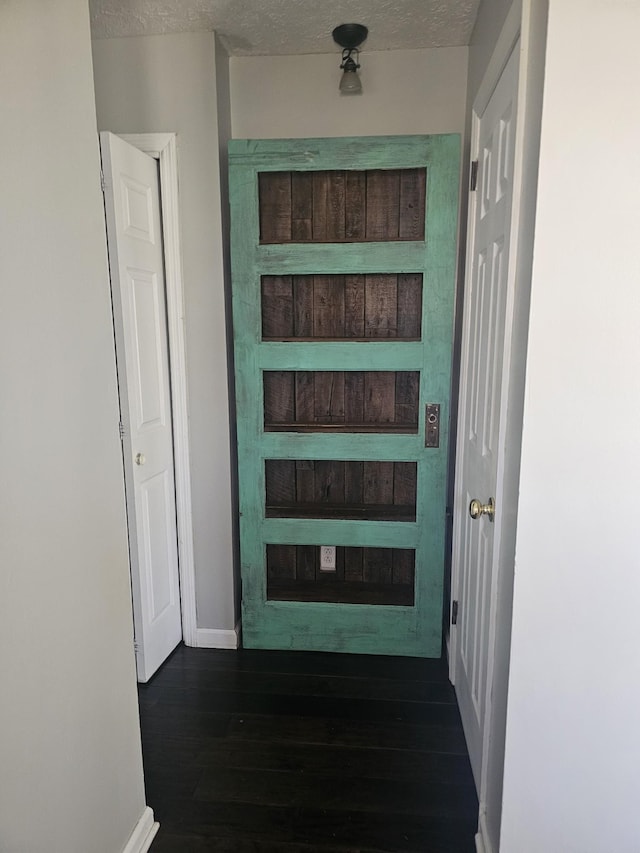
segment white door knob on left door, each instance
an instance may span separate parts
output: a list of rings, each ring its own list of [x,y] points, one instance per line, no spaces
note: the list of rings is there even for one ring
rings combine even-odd
[[[146,459],[143,453],[137,453],[135,457],[135,463],[140,466],[141,465],[145,464]]]

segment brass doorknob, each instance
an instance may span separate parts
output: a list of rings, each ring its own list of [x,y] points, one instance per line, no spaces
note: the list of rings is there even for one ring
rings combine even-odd
[[[493,498],[489,498],[488,504],[483,504],[478,499],[474,499],[470,502],[469,509],[469,513],[472,519],[476,519],[483,515],[488,515],[490,523],[494,521],[495,505]]]
[[[146,461],[146,456],[142,453],[137,453],[135,457],[135,463],[139,466],[144,465]]]

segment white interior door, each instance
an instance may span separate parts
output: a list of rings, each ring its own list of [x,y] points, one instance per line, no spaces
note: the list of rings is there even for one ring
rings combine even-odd
[[[505,369],[505,321],[511,284],[509,260],[514,161],[516,102],[518,87],[518,50],[516,46],[482,114],[475,119],[473,151],[478,161],[477,188],[471,197],[468,266],[464,309],[454,522],[452,598],[457,602],[457,620],[452,629],[452,672],[476,784],[480,792],[483,748],[491,702],[491,658],[496,606],[499,541],[503,509],[500,505],[500,469],[501,447],[505,439],[502,415]],[[484,510],[475,520],[470,513],[470,503],[476,499]],[[491,515],[490,500],[495,500],[495,515]]]
[[[180,607],[172,426],[159,182],[156,161],[111,133],[100,133],[105,189],[105,200],[123,438],[123,448],[138,681],[146,682],[182,639]]]

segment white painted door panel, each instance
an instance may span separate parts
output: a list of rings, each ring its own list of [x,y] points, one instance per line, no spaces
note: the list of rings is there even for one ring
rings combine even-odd
[[[453,597],[458,602],[453,661],[455,685],[476,784],[480,791],[483,740],[491,698],[490,670],[491,666],[492,621],[495,616],[495,583],[501,507],[496,505],[496,524],[486,514],[473,521],[469,512],[470,502],[477,497],[484,505],[499,492],[498,475],[501,435],[500,431],[504,357],[505,317],[508,295],[509,247],[512,203],[516,105],[518,76],[518,50],[514,49],[495,89],[475,128],[475,141],[478,163],[477,187],[470,214],[469,264],[464,309],[453,545],[454,570]]]
[[[129,532],[133,606],[138,680],[147,681],[182,638],[180,607],[172,428],[159,186],[156,163],[152,158],[110,133],[101,133],[101,144],[105,185],[105,197],[122,422],[124,427],[123,450]]]

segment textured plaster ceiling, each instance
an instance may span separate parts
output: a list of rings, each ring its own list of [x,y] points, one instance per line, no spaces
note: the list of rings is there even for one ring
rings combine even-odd
[[[363,46],[364,50],[410,49],[462,45],[468,44],[480,0],[333,0],[90,0],[92,33],[94,38],[101,38],[216,30],[231,55],[266,55],[328,53],[337,49],[331,37],[332,30],[341,23],[352,22],[362,23],[369,28],[369,37]]]

